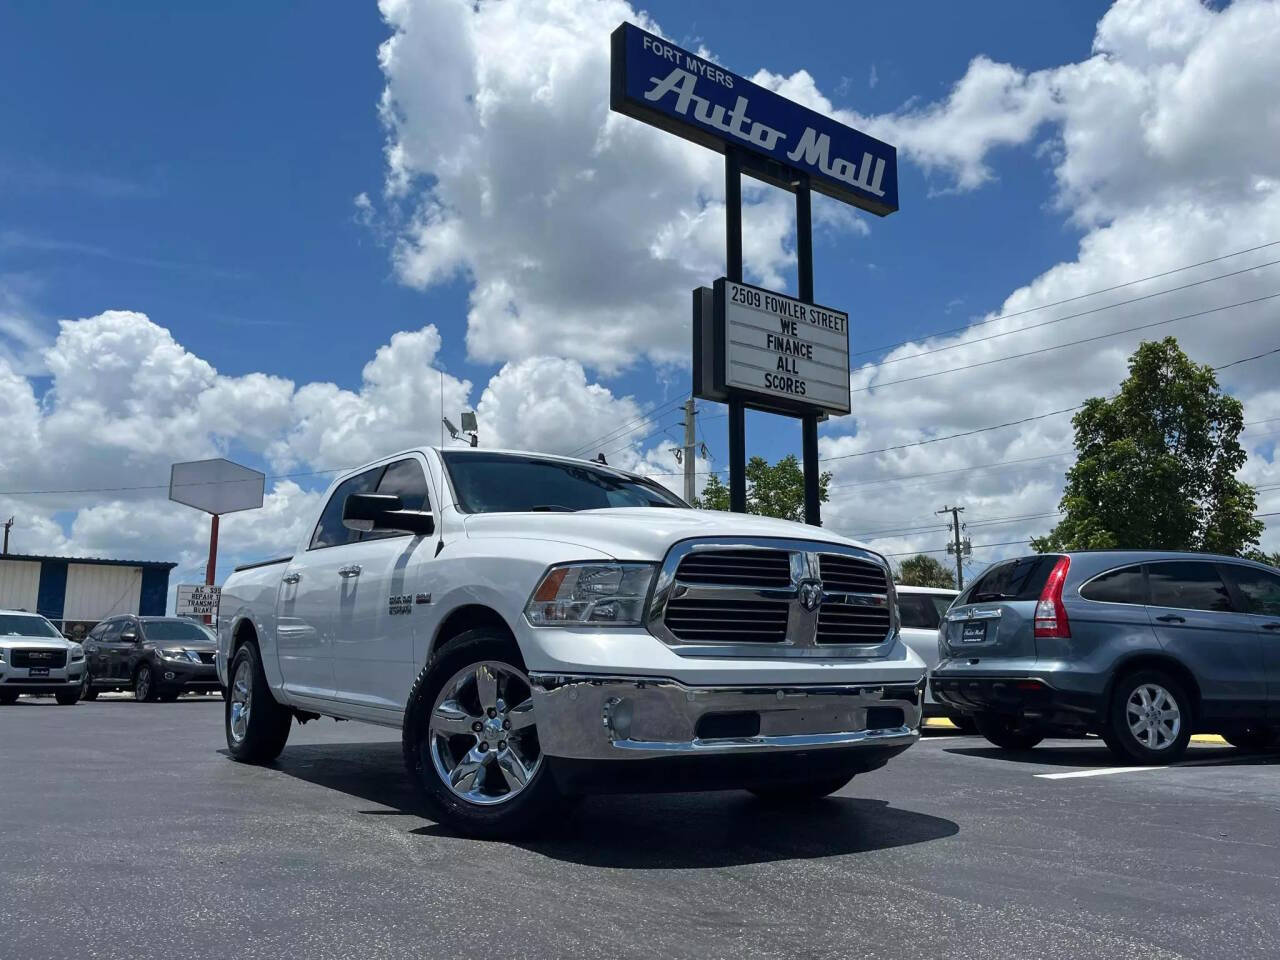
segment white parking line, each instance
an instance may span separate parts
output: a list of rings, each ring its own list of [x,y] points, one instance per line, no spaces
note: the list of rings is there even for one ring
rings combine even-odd
[[[1167,769],[1163,766],[1138,766],[1134,767],[1124,767],[1102,768],[1042,774],[1035,774],[1034,777],[1053,780],[1089,777]]]

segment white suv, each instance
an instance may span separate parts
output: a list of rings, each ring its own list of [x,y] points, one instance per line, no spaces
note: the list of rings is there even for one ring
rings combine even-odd
[[[84,680],[85,664],[83,647],[78,643],[65,639],[55,626],[43,616],[23,611],[0,610],[0,704],[10,705],[16,702],[21,694],[53,694],[60,705],[73,705],[79,700]]]

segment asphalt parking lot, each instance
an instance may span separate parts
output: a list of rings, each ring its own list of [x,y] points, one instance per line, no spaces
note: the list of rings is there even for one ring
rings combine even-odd
[[[1054,741],[1023,755],[1002,754],[975,737],[933,734],[881,771],[859,777],[837,797],[780,812],[743,793],[597,798],[576,807],[545,837],[519,844],[477,842],[451,835],[416,813],[393,730],[324,720],[297,727],[277,765],[263,769],[234,764],[223,753],[220,700],[196,697],[165,705],[106,700],[67,708],[28,698],[0,713],[0,957],[63,958],[720,957],[1266,957],[1280,956],[1280,768],[1275,757],[1250,757],[1224,746],[1196,744],[1179,767],[1115,773],[1105,748],[1095,741]]]

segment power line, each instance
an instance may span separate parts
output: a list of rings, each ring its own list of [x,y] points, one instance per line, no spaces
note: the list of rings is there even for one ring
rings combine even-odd
[[[914,382],[956,372],[982,367],[1096,341],[1168,324],[1183,320],[1204,316],[1243,306],[1255,304],[1280,297],[1280,291],[1272,294],[1239,302],[1127,328],[1003,357],[967,364],[896,380],[886,381],[854,389],[850,392],[868,392],[892,385]],[[1246,358],[1237,363],[1267,355],[1261,354],[1256,357]]]
[[[892,364],[967,346],[1037,329],[1065,321],[1091,315],[1151,299],[1279,264],[1279,259],[1246,268],[1106,305],[997,333],[941,346],[907,355],[860,366],[859,370],[877,369]]]
[[[1016,544],[1025,544],[1030,543],[1028,539],[982,544],[971,544],[971,550],[991,548]],[[906,551],[902,552],[882,554],[882,556],[888,557],[911,556],[919,554],[949,553],[945,548],[943,549]]]
[[[628,433],[644,428],[646,421],[663,417],[678,405],[683,403],[683,398],[672,401],[668,401],[630,420],[618,427],[613,428],[604,434],[574,448],[569,455],[574,456],[581,453],[590,452],[592,448],[613,442]],[[630,431],[625,429],[633,424],[640,424]]]
[[[850,356],[858,356],[895,349],[918,341],[962,331],[1031,313],[1120,289],[1224,260],[1280,244],[1277,240],[1148,276],[1010,313],[998,315],[989,319],[920,335],[912,339],[865,349],[855,352]]]

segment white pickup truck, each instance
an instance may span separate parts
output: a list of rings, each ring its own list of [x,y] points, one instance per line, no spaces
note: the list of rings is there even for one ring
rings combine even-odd
[[[217,667],[227,695],[226,739],[232,757],[247,762],[271,762],[285,746],[291,723],[322,715],[401,728],[405,762],[433,818],[475,836],[513,835],[543,819],[568,797],[590,792],[745,788],[772,799],[807,798],[833,793],[857,773],[876,768],[918,740],[924,666],[899,638],[895,593],[885,559],[850,540],[791,522],[693,509],[655,482],[597,463],[519,452],[423,447],[348,472],[331,486],[315,523],[292,557],[237,568],[222,589]]]

